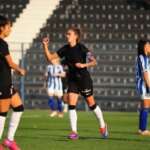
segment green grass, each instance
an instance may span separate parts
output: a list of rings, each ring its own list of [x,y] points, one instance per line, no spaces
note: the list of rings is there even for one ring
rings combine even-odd
[[[33,111],[26,110],[22,118],[21,123],[18,130],[16,134],[16,139],[19,144],[23,150],[150,150],[150,137],[144,137],[137,134],[138,118],[138,113],[131,113],[109,112],[104,112],[105,120],[107,121],[109,129],[109,139],[101,139],[101,138],[98,132],[98,126],[97,121],[94,116],[91,112],[78,112],[78,131],[80,136],[79,140],[73,141],[67,139],[67,136],[70,131],[68,116],[67,113],[63,119],[57,118],[50,118],[48,115],[48,111],[42,110],[31,110]],[[6,130],[5,133],[6,136]]]

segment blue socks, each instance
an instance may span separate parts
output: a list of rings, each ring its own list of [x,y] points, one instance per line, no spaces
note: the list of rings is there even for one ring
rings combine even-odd
[[[63,111],[62,100],[58,98],[57,101],[57,107],[55,105],[55,101],[54,97],[49,97],[48,104],[48,105],[52,111],[56,110],[56,109],[59,111],[57,112],[62,112]]]
[[[57,108],[59,112],[62,112],[63,111],[62,100],[60,99],[57,100],[57,105],[58,107]]]
[[[53,97],[49,97],[48,104],[48,105],[53,112],[55,109],[55,101]]]
[[[147,128],[148,112],[150,110],[146,108],[141,108],[140,112],[139,121],[139,129],[142,131],[146,130]]]

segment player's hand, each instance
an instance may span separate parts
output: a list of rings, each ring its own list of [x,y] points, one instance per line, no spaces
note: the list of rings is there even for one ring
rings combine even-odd
[[[49,42],[49,38],[47,37],[45,37],[45,39],[44,37],[42,41],[43,45],[44,45],[48,46]]]
[[[25,76],[26,74],[26,70],[24,69],[20,69],[19,73],[21,74],[19,75]]]
[[[78,68],[85,68],[86,66],[86,64],[81,63],[77,63],[74,65]]]

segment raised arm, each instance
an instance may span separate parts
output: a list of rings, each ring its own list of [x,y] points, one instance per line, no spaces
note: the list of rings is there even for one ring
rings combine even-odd
[[[48,47],[49,43],[49,39],[47,38],[43,38],[43,42],[42,40],[43,45],[44,53],[48,61],[50,62],[54,59],[60,58],[59,57],[56,52],[49,51]]]

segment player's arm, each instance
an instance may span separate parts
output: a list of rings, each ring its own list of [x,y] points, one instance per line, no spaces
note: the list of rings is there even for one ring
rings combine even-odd
[[[148,65],[149,67],[148,62],[147,56],[145,59],[144,56],[140,56],[139,59],[139,63],[141,67],[143,73],[143,77],[146,84],[150,89],[150,75],[149,69]]]
[[[42,40],[43,45],[44,53],[48,61],[50,62],[54,59],[58,59],[59,57],[57,53],[55,52],[49,51],[48,47],[49,43],[49,39],[47,38],[43,38],[43,42]]]
[[[150,89],[150,72],[148,71],[146,71],[142,74],[144,74],[144,79],[146,84]]]
[[[55,75],[57,76],[61,78],[62,78],[66,77],[66,73],[63,68],[61,64],[59,67],[60,71]]]
[[[89,51],[87,55],[87,62],[85,63],[77,63],[74,65],[78,68],[83,68],[87,67],[87,68],[96,66],[97,62],[93,54],[91,54],[93,53]]]
[[[7,62],[10,67],[11,68],[17,72],[21,75],[25,75],[26,73],[26,71],[18,66],[18,65],[14,63],[11,56],[10,55],[6,55],[5,57]]]
[[[66,72],[61,72],[56,75],[62,78],[64,78],[66,76]]]

